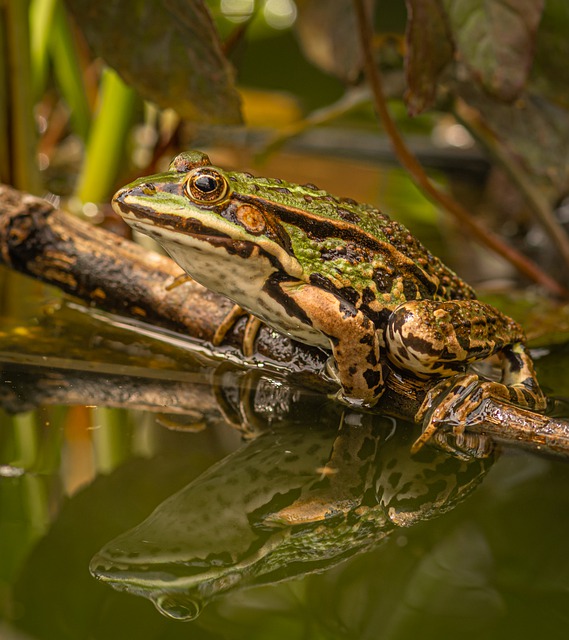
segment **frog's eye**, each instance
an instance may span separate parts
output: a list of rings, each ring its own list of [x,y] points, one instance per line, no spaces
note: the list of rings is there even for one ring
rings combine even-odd
[[[187,194],[191,199],[200,204],[214,204],[221,201],[226,197],[229,190],[228,183],[224,176],[214,169],[208,168],[197,168],[189,174],[185,186],[185,190]]]

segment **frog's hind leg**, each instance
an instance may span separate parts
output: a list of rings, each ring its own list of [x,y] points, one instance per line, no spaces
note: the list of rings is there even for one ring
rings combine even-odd
[[[538,383],[531,357],[523,343],[517,342],[504,348],[500,353],[502,360],[502,383],[508,390],[511,402],[537,410],[545,410],[547,400]]]
[[[490,306],[475,300],[440,302],[421,300],[403,304],[392,314],[386,332],[386,338],[389,358],[394,363],[422,378],[435,377],[446,378],[431,388],[416,416],[416,421],[424,424],[424,432],[413,446],[413,451],[419,450],[442,425],[452,426],[455,435],[460,438],[467,427],[483,420],[483,407],[487,398],[493,398],[537,410],[545,409],[546,400],[538,384],[531,359],[523,343],[523,332],[515,322]],[[483,380],[477,374],[465,371],[468,365],[495,354],[500,358],[502,373],[500,382]]]

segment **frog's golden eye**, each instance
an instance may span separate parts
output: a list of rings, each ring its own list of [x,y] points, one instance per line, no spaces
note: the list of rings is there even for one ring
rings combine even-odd
[[[223,200],[227,196],[229,189],[228,183],[224,176],[217,171],[211,168],[197,168],[189,174],[185,186],[186,193],[191,199],[200,204],[215,204]]]

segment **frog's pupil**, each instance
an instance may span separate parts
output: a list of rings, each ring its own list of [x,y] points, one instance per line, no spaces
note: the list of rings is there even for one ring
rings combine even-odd
[[[198,177],[195,181],[195,186],[201,191],[205,193],[209,193],[213,191],[217,188],[217,181],[212,176],[203,175]]]

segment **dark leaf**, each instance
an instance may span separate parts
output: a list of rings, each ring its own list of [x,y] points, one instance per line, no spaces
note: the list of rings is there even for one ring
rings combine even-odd
[[[222,53],[217,32],[202,0],[123,0],[119,2],[94,2],[90,0],[65,0],[68,6],[96,54],[102,57],[133,87],[145,98],[157,103],[160,107],[171,107],[184,118],[213,123],[235,123],[240,121],[240,100],[235,88],[232,69]]]
[[[538,33],[537,47],[534,65],[532,70],[531,83],[544,95],[550,99],[564,106],[569,107],[569,53],[569,2],[565,0],[548,0],[543,14]]]
[[[459,95],[471,106],[478,110],[484,123],[504,145],[511,154],[522,161],[531,174],[551,184],[559,196],[569,191],[569,118],[566,110],[536,95],[524,94],[512,106],[490,96],[473,82],[462,82],[454,85],[454,91]]]
[[[525,87],[533,58],[536,35],[544,5],[544,0],[446,0],[442,0],[456,47],[460,57],[480,81],[487,91],[504,101],[513,101],[519,96]]]
[[[406,0],[408,15],[406,35],[406,49],[405,64],[407,87],[405,98],[409,115],[415,116],[433,104],[436,96],[437,80],[442,69],[452,60],[453,52],[453,45],[445,21],[444,12],[438,0]]]
[[[352,0],[301,0],[297,2],[299,15],[295,25],[301,47],[306,57],[316,66],[346,82],[353,83],[357,80],[363,66],[363,61],[358,32],[357,23]],[[366,0],[369,16],[374,2]]]

